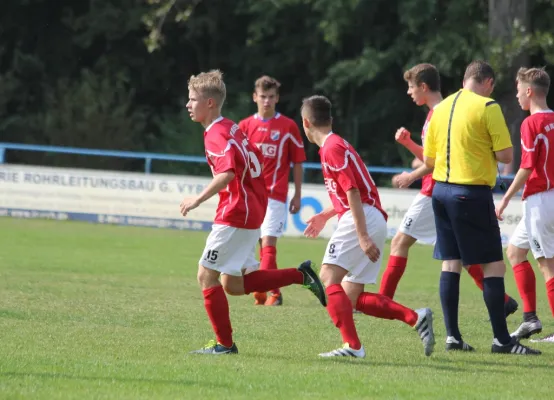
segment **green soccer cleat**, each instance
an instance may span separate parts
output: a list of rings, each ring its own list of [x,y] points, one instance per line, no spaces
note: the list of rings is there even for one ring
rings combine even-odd
[[[230,347],[226,347],[221,344],[216,342],[215,340],[211,340],[209,343],[202,348],[198,350],[192,351],[188,354],[208,354],[212,355],[231,354],[238,354],[238,349],[235,343]]]
[[[297,269],[303,274],[303,286],[308,289],[317,297],[321,304],[325,307],[327,306],[327,301],[324,287],[316,272],[314,271],[314,267],[311,261],[307,260],[302,263]]]

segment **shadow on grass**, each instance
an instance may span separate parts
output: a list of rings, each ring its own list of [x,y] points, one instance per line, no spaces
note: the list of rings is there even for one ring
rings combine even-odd
[[[455,359],[457,358],[448,359],[440,356],[426,357],[422,357],[420,361],[408,362],[403,361],[395,362],[390,362],[368,358],[364,359],[342,358],[328,358],[300,359],[290,356],[272,354],[271,357],[276,358],[290,362],[309,363],[313,365],[324,365],[324,363],[335,363],[356,365],[356,368],[392,367],[409,368],[421,368],[440,371],[446,371],[455,373],[473,371],[488,372],[502,374],[508,374],[513,375],[514,371],[509,368],[525,368],[551,371],[553,366],[551,360],[545,358],[543,364],[529,364],[525,362],[530,357],[496,355],[498,361],[488,361],[473,359],[472,354],[466,354],[464,358]],[[259,354],[246,354],[242,353],[241,357],[245,357],[258,359],[267,355]],[[461,362],[467,363],[467,366],[460,366],[454,365]],[[530,356],[532,360],[537,360],[536,356]],[[476,356],[483,356],[479,353],[475,353]],[[475,368],[480,365],[483,368]]]
[[[0,377],[14,377],[16,378],[31,377],[43,379],[62,379],[80,381],[102,381],[110,383],[118,382],[121,383],[141,383],[167,385],[190,386],[205,386],[211,388],[218,387],[216,388],[228,389],[229,385],[219,384],[213,380],[202,382],[192,380],[180,379],[176,379],[172,380],[168,379],[138,378],[113,377],[109,376],[92,376],[72,375],[61,373],[31,372],[0,372]]]
[[[537,356],[527,356],[504,354],[490,354],[497,361],[475,360],[466,357],[458,359],[454,358],[454,354],[451,359],[440,357],[435,357],[434,361],[446,363],[465,362],[471,365],[494,366],[521,368],[521,367],[531,369],[541,369],[551,371],[554,365],[554,361],[545,354]],[[534,364],[529,364],[527,360],[533,360]],[[539,360],[542,364],[537,364],[535,360]],[[482,353],[473,353],[476,355],[482,355]],[[465,353],[470,357],[473,355]]]

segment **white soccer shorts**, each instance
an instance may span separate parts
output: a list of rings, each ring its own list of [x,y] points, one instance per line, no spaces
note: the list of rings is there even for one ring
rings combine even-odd
[[[266,213],[261,228],[261,237],[270,236],[278,238],[282,236],[287,216],[287,210],[286,203],[281,202],[273,199],[269,199]]]
[[[530,249],[529,238],[528,240],[527,230],[525,224],[525,220],[523,217],[519,222],[514,231],[510,237],[509,243],[521,249]]]
[[[255,257],[255,249],[260,236],[260,229],[241,229],[224,225],[214,224],[210,233],[207,238],[205,248],[199,261],[200,265],[227,275],[240,276],[246,273],[253,272],[259,268],[259,263]]]
[[[362,250],[360,246],[353,218],[351,211],[347,211],[340,219],[336,229],[328,243],[323,260],[323,264],[332,264],[337,265],[349,272],[342,281],[365,284],[374,284],[378,276],[383,256],[385,242],[387,235],[387,224],[381,212],[374,207],[364,204],[364,213],[366,218],[367,230],[370,237],[382,253],[377,262],[372,262]]]
[[[431,245],[434,245],[436,241],[436,228],[431,197],[418,193],[406,213],[398,230],[403,233],[410,236],[423,243]]]
[[[523,201],[523,216],[516,228],[510,239],[510,244],[523,249],[531,249],[535,259],[543,257],[550,258],[554,258],[554,190],[538,193],[530,196]]]

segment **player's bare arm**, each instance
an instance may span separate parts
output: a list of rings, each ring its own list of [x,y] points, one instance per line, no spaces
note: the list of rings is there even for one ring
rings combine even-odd
[[[422,164],[413,171],[409,172],[402,172],[401,174],[397,175],[393,179],[393,186],[400,188],[406,188],[410,186],[414,182],[433,172],[434,168],[430,168],[425,165],[426,164]]]
[[[318,214],[316,214],[307,220],[307,226],[304,232],[304,235],[309,238],[317,238],[325,226],[328,220],[337,215],[337,213],[332,205]]]
[[[422,165],[423,165],[423,160],[417,159],[419,158],[414,157],[412,161],[411,166],[412,169],[416,169]]]
[[[356,229],[360,246],[364,252],[372,262],[377,262],[380,256],[380,251],[379,249],[369,236],[362,202],[359,190],[357,188],[349,189],[346,194]]]
[[[504,164],[508,164],[512,162],[513,158],[513,147],[511,147],[501,150],[495,152],[495,156],[496,160]]]
[[[431,157],[425,156],[423,162],[424,160],[424,164],[429,168],[430,168],[434,169],[435,163],[435,159]]]
[[[301,204],[301,188],[303,176],[303,167],[301,163],[294,163],[293,166],[293,179],[295,188],[295,192],[290,202],[289,210],[291,214],[295,214],[299,212]]]
[[[508,189],[500,202],[496,208],[496,213],[497,217],[501,222],[503,219],[502,214],[505,209],[514,195],[520,191],[531,174],[533,170],[531,169],[520,168],[517,173],[512,183]]]
[[[405,147],[419,160],[423,160],[423,147],[415,143],[411,138],[411,134],[408,130],[402,127],[397,130],[395,136],[395,140],[401,144]]]
[[[207,187],[194,199],[185,198],[180,204],[181,214],[185,216],[192,210],[196,208],[201,204],[222,190],[234,179],[235,175],[233,171],[225,171],[214,176],[213,180],[209,183]]]

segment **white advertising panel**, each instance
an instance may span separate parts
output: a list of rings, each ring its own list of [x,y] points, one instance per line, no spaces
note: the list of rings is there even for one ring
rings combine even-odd
[[[0,165],[0,216],[27,218],[46,218],[62,220],[76,220],[123,225],[146,226],[176,229],[210,230],[217,203],[216,195],[197,209],[193,210],[186,219],[180,215],[179,205],[183,198],[191,198],[201,192],[211,179],[189,176],[150,174],[27,166],[15,165]],[[304,184],[302,192],[302,207],[298,214],[288,216],[285,231],[285,236],[300,236],[305,228],[307,219],[331,204],[323,184]],[[388,213],[389,238],[394,235],[417,191],[390,189],[379,189],[382,204]],[[504,245],[521,218],[521,201],[515,198],[505,212],[505,221],[500,223]],[[333,218],[322,233],[322,237],[329,237],[335,228],[337,220]],[[289,193],[293,193],[292,184]]]

